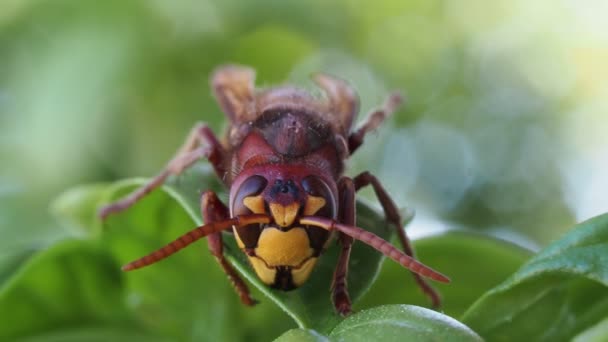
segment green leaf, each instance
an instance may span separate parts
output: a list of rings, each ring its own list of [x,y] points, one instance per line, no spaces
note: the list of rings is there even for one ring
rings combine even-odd
[[[226,234],[224,239],[226,256],[253,286],[253,294],[262,303],[253,309],[243,307],[224,275],[204,246],[192,246],[153,266],[124,275],[125,294],[129,308],[146,328],[166,335],[181,338],[211,336],[217,339],[237,339],[258,334],[262,338],[275,335],[289,328],[276,308],[259,296],[261,292],[296,321],[301,328],[311,328],[327,333],[343,319],[336,314],[331,302],[329,289],[339,249],[333,246],[324,254],[308,282],[298,290],[286,292],[270,289],[257,278],[230,234]],[[128,210],[109,217],[103,226],[94,217],[100,205],[120,198],[146,181],[142,179],[128,180],[105,186],[95,185],[71,190],[65,193],[54,206],[56,212],[91,239],[101,239],[101,246],[122,264],[140,257],[166,244],[201,223],[199,208],[200,193],[208,188],[217,191],[222,188],[207,166],[195,167],[182,176],[170,180],[161,190],[153,192]],[[377,275],[383,257],[379,252],[362,243],[356,243],[351,256],[349,282],[351,298],[355,301],[368,290]],[[358,224],[387,239],[392,235],[382,216],[363,203],[358,203]],[[231,329],[235,317],[239,317],[243,329]],[[265,322],[273,322],[269,328],[258,329]]]
[[[47,209],[48,203],[40,204],[35,200],[29,197],[23,192],[18,190],[19,185],[13,185],[16,189],[10,190],[8,194],[3,194],[2,183],[0,186],[0,289],[37,251],[44,249],[53,244],[69,237],[65,230],[55,225],[47,218],[40,213]]]
[[[89,342],[125,341],[134,342],[140,341],[145,342],[167,342],[173,340],[165,337],[155,336],[148,333],[141,332],[130,329],[120,329],[113,327],[107,327],[103,326],[99,327],[87,327],[81,328],[75,328],[49,332],[38,336],[24,338],[19,340],[19,342],[80,342],[84,341]]]
[[[298,328],[299,329],[293,329],[286,332],[277,338],[274,342],[327,342],[331,340],[326,336],[321,334],[314,330]]]
[[[538,341],[561,340],[569,339],[608,316],[608,247],[608,215],[602,215],[578,225],[563,238],[547,247],[504,282],[481,297],[464,315],[464,321],[484,337],[492,341],[528,339]]]
[[[51,212],[64,228],[74,235],[82,237],[86,237],[90,238],[98,236],[101,232],[101,223],[98,218],[97,211],[99,205],[105,198],[109,196],[108,186],[101,184],[94,184],[70,189],[61,194],[51,205]]]
[[[0,255],[0,288],[2,288],[5,282],[7,282],[29,259],[29,258],[36,252],[32,249],[23,248],[18,250],[6,252]]]
[[[131,208],[119,214],[110,216],[104,224],[96,217],[97,210],[103,204],[119,198],[144,183],[144,179],[127,180],[108,185],[85,186],[67,191],[54,203],[55,213],[65,222],[77,222],[82,236],[98,241],[101,249],[119,263],[113,269],[121,274],[125,302],[130,314],[149,331],[161,336],[172,336],[180,340],[240,340],[245,336],[263,340],[272,338],[294,326],[277,307],[270,305],[251,309],[243,307],[230,284],[205,246],[200,242],[153,266],[127,274],[121,273],[119,265],[140,257],[161,246],[199,224],[192,219],[197,217],[194,207],[183,205],[185,201],[195,202],[199,187],[217,187],[205,176],[198,179],[198,186],[193,186],[188,176],[172,180],[173,187],[168,186],[159,191],[155,191]],[[174,189],[180,186],[195,189],[194,193],[180,194]],[[120,329],[112,326],[117,332],[138,333]],[[239,329],[234,329],[234,320],[239,321]],[[264,321],[275,322],[270,326]],[[259,330],[259,325],[268,327]],[[71,333],[74,327],[65,330]]]
[[[228,237],[225,241],[227,257],[243,275],[250,282],[294,319],[300,328],[312,328],[325,332],[334,327],[342,318],[336,314],[331,301],[329,289],[334,269],[337,262],[339,248],[333,246],[326,251],[307,282],[301,287],[295,291],[285,292],[271,289],[261,282],[250,266],[245,256],[238,248],[234,240]],[[370,288],[378,273],[383,256],[373,248],[361,243],[355,243],[350,259],[350,266],[348,282],[350,295],[353,302],[357,300]],[[200,179],[203,174],[213,183],[214,177],[210,178],[208,168],[194,169],[176,182],[172,182],[166,187],[191,216],[197,225],[202,223],[199,213],[199,195],[192,189],[202,189],[192,186],[193,180]],[[378,235],[388,240],[392,233],[383,216],[360,201],[357,205],[357,224]],[[217,183],[208,186],[217,189]]]
[[[475,233],[455,231],[428,237],[415,241],[415,247],[419,260],[435,269],[440,270],[451,278],[451,284],[434,283],[433,286],[437,288],[442,296],[442,311],[450,316],[459,317],[481,295],[504,280],[521,266],[533,253],[511,243]],[[384,265],[376,283],[359,304],[358,308],[367,308],[385,304],[407,303],[423,306],[429,306],[429,300],[418,287],[410,274],[394,263],[387,262]]]
[[[212,340],[238,340],[243,330],[231,328],[231,322],[237,315],[238,297],[202,242],[200,242],[151,267],[124,274],[126,297],[130,309],[148,328],[170,336],[176,337],[180,340],[208,338]],[[108,252],[122,264],[140,257],[162,246],[196,226],[192,219],[175,200],[176,194],[166,187],[164,191],[156,191],[125,212],[109,217],[104,225],[103,244]],[[111,199],[118,198],[134,189],[141,181],[135,180],[130,184],[122,181],[119,186],[115,186]]]
[[[410,305],[386,305],[363,311],[353,315],[339,324],[330,334],[330,338],[341,341],[461,341],[483,341],[478,335],[463,324],[450,317],[429,309]]]
[[[50,249],[37,254],[20,269],[0,291],[0,340],[12,340],[29,336],[40,335],[66,326],[79,327],[90,325],[112,325],[126,327],[132,322],[128,317],[122,301],[122,283],[117,265],[92,244],[79,241],[70,241],[56,245]]]
[[[291,330],[276,340],[282,342],[299,341],[388,341],[483,341],[478,335],[463,324],[450,317],[434,311],[420,307],[409,305],[386,305],[363,311],[350,316],[335,327],[329,336],[321,336],[314,331],[300,330]]]
[[[226,307],[224,300],[239,306],[237,297],[212,258],[208,257],[203,261],[200,249],[192,246],[165,261],[150,267],[127,275],[127,286],[132,294],[131,301],[140,303],[133,308],[143,311],[139,314],[156,322],[161,318],[164,331],[190,331],[192,327],[187,325],[196,320],[197,315],[213,317],[211,306]],[[201,224],[199,209],[200,193],[207,189],[217,190],[221,188],[207,166],[190,169],[185,175],[171,180],[159,191],[155,191],[133,207],[108,219],[103,236],[111,254],[123,264],[166,244],[185,232]],[[224,238],[226,256],[251,284],[292,317],[300,327],[328,331],[336,325],[342,318],[336,314],[330,299],[329,289],[338,254],[338,248],[333,246],[324,254],[308,282],[296,291],[286,292],[270,289],[260,281],[250,267],[245,255],[239,250],[232,236],[228,234]],[[353,248],[349,281],[351,298],[355,301],[370,287],[378,272],[383,255],[370,247],[358,242]],[[105,187],[96,186],[68,191],[65,196],[81,197],[87,199],[96,198],[105,203],[120,197],[133,190],[134,186],[143,184],[143,180],[127,180]],[[364,204],[358,203],[358,224],[387,239],[391,233],[382,216]],[[91,205],[91,201],[81,201],[60,199],[58,203],[73,203],[72,208],[63,211],[76,213],[76,218],[71,221],[82,223],[91,232],[96,232],[98,223],[89,220],[98,206]],[[190,305],[194,300],[185,294],[197,296],[203,293],[207,301],[217,301],[216,305],[208,302],[199,307]],[[209,323],[209,329],[219,329],[218,324]],[[226,331],[235,330],[225,326]],[[262,306],[269,304],[262,300]],[[233,313],[225,312],[226,317]],[[198,284],[195,290],[192,284]]]
[[[606,318],[596,325],[584,331],[578,335],[572,340],[575,342],[603,342],[608,340],[608,318]]]

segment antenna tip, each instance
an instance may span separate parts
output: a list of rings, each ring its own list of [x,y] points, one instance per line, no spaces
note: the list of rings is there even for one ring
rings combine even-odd
[[[127,272],[135,269],[135,268],[132,263],[128,263],[130,264],[127,264],[121,267],[121,270],[125,272]]]

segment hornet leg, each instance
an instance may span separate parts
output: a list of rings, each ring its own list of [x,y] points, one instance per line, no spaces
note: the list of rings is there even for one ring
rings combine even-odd
[[[396,205],[384,188],[375,176],[368,172],[363,172],[354,178],[355,187],[357,191],[363,187],[371,185],[384,211],[388,222],[395,226],[399,240],[403,246],[405,252],[408,256],[415,257],[413,248],[402,225],[402,218]],[[416,282],[425,294],[431,300],[433,309],[440,307],[441,303],[440,295],[426,280],[416,273],[412,273]]]
[[[203,123],[198,123],[191,131],[183,145],[172,159],[160,173],[148,182],[125,197],[100,209],[99,215],[103,221],[108,215],[120,212],[130,207],[149,193],[163,184],[169,175],[178,175],[197,161],[202,158],[207,158],[211,163],[220,178],[224,176],[225,172],[223,164],[225,154],[224,150],[212,131]]]
[[[223,250],[222,233],[218,232],[207,236],[209,249],[221,267],[228,277],[244,305],[251,306],[255,305],[257,301],[251,298],[248,287],[236,271],[224,257]],[[224,220],[229,218],[228,208],[221,202],[215,193],[211,191],[207,191],[202,195],[201,206],[204,222],[206,224],[213,222]]]
[[[394,112],[402,101],[402,97],[397,93],[392,93],[386,100],[382,108],[377,109],[371,112],[364,120],[357,130],[351,133],[348,139],[348,146],[350,154],[353,154],[362,144],[367,133],[374,130],[389,116]]]
[[[351,301],[348,293],[347,280],[349,261],[351,251],[354,240],[353,238],[343,233],[339,233],[338,237],[338,241],[342,247],[333,277],[331,286],[332,296],[332,300],[336,309],[340,315],[345,316],[351,313]],[[350,178],[343,177],[338,184],[340,200],[339,206],[340,210],[339,217],[340,222],[349,225],[355,225],[356,212],[355,208],[355,187],[353,182]]]

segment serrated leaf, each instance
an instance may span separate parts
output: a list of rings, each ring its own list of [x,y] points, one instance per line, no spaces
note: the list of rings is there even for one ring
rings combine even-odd
[[[524,339],[539,341],[566,340],[608,316],[608,215],[602,215],[578,225],[564,237],[549,246],[527,263],[510,278],[484,295],[465,313],[463,321],[489,340],[500,341]]]

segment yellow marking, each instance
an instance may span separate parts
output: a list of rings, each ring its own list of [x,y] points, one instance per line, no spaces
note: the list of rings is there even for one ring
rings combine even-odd
[[[255,214],[265,214],[264,200],[261,194],[257,196],[253,196],[245,197],[243,200],[243,204]]]
[[[313,215],[319,210],[323,207],[324,207],[326,203],[325,199],[321,197],[311,196],[309,195],[306,201],[305,206],[303,213],[305,216],[309,216]]]
[[[240,237],[236,228],[233,225],[233,232],[236,239],[237,244],[239,248],[244,249],[245,247],[245,246]]]
[[[258,241],[258,246],[255,250],[256,255],[260,258],[265,261],[267,265],[271,267],[276,266],[299,266],[307,259],[312,256],[313,252],[306,232],[303,228],[297,227],[291,229],[287,231],[282,231],[274,227],[270,227],[263,230]]]
[[[292,269],[291,274],[292,272],[292,278],[294,285],[298,287],[302,285],[302,284],[306,282],[315,266],[317,261],[317,257],[312,257],[306,261],[301,267]]]
[[[281,205],[277,203],[272,203],[269,205],[271,213],[275,221],[279,226],[284,227],[288,227],[292,225],[298,213],[299,204],[295,202],[285,206]]]
[[[264,262],[258,258],[254,256],[255,257],[249,257],[250,262],[256,273],[262,282],[268,285],[272,285],[274,283],[276,275],[276,269],[268,267]]]

